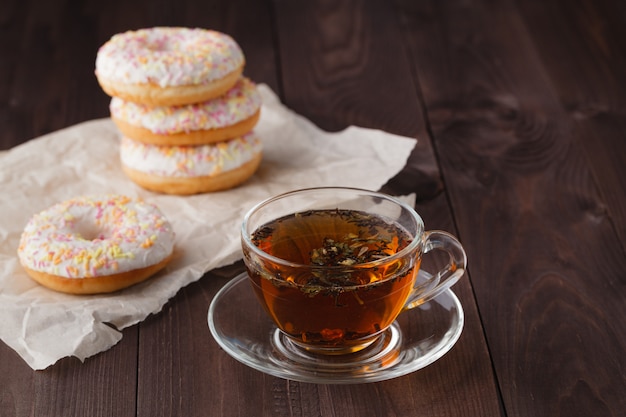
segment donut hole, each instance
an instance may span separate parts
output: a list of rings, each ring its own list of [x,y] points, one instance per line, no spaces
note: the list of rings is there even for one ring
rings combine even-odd
[[[161,52],[165,53],[173,51],[177,49],[177,47],[174,43],[167,39],[163,39],[159,38],[160,39],[153,39],[147,41],[144,47],[150,52]]]
[[[73,229],[73,233],[78,237],[82,239],[90,241],[97,240],[102,240],[106,239],[106,233],[104,229],[100,226],[90,219],[86,218],[81,218],[74,224]]]
[[[153,52],[165,52],[170,50],[171,48],[166,44],[159,42],[153,42],[149,44],[148,44],[146,48],[150,51]]]

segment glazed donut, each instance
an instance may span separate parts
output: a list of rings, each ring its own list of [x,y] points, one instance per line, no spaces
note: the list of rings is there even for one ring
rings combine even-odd
[[[234,85],[243,71],[245,60],[243,53],[238,44],[228,35],[215,31],[197,28],[169,27],[155,27],[117,34],[99,48],[96,59],[95,73],[101,87],[108,95],[120,97],[125,100],[156,106],[180,105],[204,101],[222,95]]]
[[[217,191],[232,188],[244,182],[257,170],[262,158],[262,145],[257,136],[252,132],[243,136],[213,144],[194,146],[175,146],[169,147],[146,144],[123,137],[120,146],[120,156],[123,170],[131,180],[146,189],[163,193],[185,195]]]
[[[145,280],[167,265],[173,255],[174,235],[170,224],[157,207],[142,201],[119,195],[82,196],[59,203],[33,216],[27,224],[22,234],[18,249],[18,256],[21,264],[30,277],[39,283],[56,291],[74,294],[92,294],[113,292]]]
[[[247,78],[242,77],[225,95],[200,103],[177,106],[165,106],[151,107],[113,97],[110,104],[111,117],[123,135],[133,140],[156,145],[199,145],[222,141],[243,135],[251,131],[258,121],[261,107],[261,97],[254,83]]]

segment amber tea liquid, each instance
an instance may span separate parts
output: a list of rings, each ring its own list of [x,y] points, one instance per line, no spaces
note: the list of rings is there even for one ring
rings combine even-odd
[[[390,325],[402,309],[412,289],[414,277],[419,268],[419,258],[415,253],[393,260],[385,259],[406,247],[413,238],[399,225],[377,216],[354,210],[314,210],[283,217],[262,226],[253,233],[252,242],[263,251],[280,259],[307,266],[303,267],[280,264],[245,253],[247,268],[255,291],[262,304],[283,331],[294,341],[328,350],[328,353],[345,353],[359,350],[371,343],[380,333]],[[370,262],[378,262],[373,268]]]

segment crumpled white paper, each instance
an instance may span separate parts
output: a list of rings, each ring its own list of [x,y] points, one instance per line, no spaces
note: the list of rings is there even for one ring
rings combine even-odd
[[[208,271],[241,260],[239,229],[244,213],[259,201],[280,193],[300,188],[337,185],[377,190],[403,168],[417,140],[352,126],[338,133],[324,132],[302,117],[285,108],[266,85],[258,85],[263,99],[262,116],[255,130],[264,144],[263,162],[255,175],[246,183],[232,190],[193,196],[174,196],[157,194],[139,188],[122,173],[118,156],[119,134],[110,119],[90,121],[32,140],[0,155],[0,338],[13,349],[34,369],[44,369],[66,356],[75,356],[82,360],[105,350],[116,344],[122,337],[120,330],[144,320],[148,315],[159,312],[167,301],[181,288],[201,278]],[[176,233],[175,257],[166,269],[146,282],[110,295],[76,296],[53,292],[33,282],[20,267],[16,252],[22,230],[31,216],[57,203],[79,195],[108,193],[123,194],[144,199],[157,205],[169,219]]]

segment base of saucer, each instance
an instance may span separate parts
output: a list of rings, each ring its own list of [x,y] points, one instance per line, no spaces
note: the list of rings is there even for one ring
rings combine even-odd
[[[276,328],[258,302],[244,272],[234,278],[219,291],[211,303],[208,314],[208,325],[215,340],[233,358],[255,369],[273,376],[303,382],[330,384],[350,384],[381,381],[405,375],[423,368],[440,358],[452,348],[460,336],[464,323],[464,313],[458,298],[451,290],[447,290],[435,299],[420,306],[402,313],[387,331],[371,345],[361,351],[345,355],[318,355],[298,347]],[[232,317],[241,317],[234,321]]]

